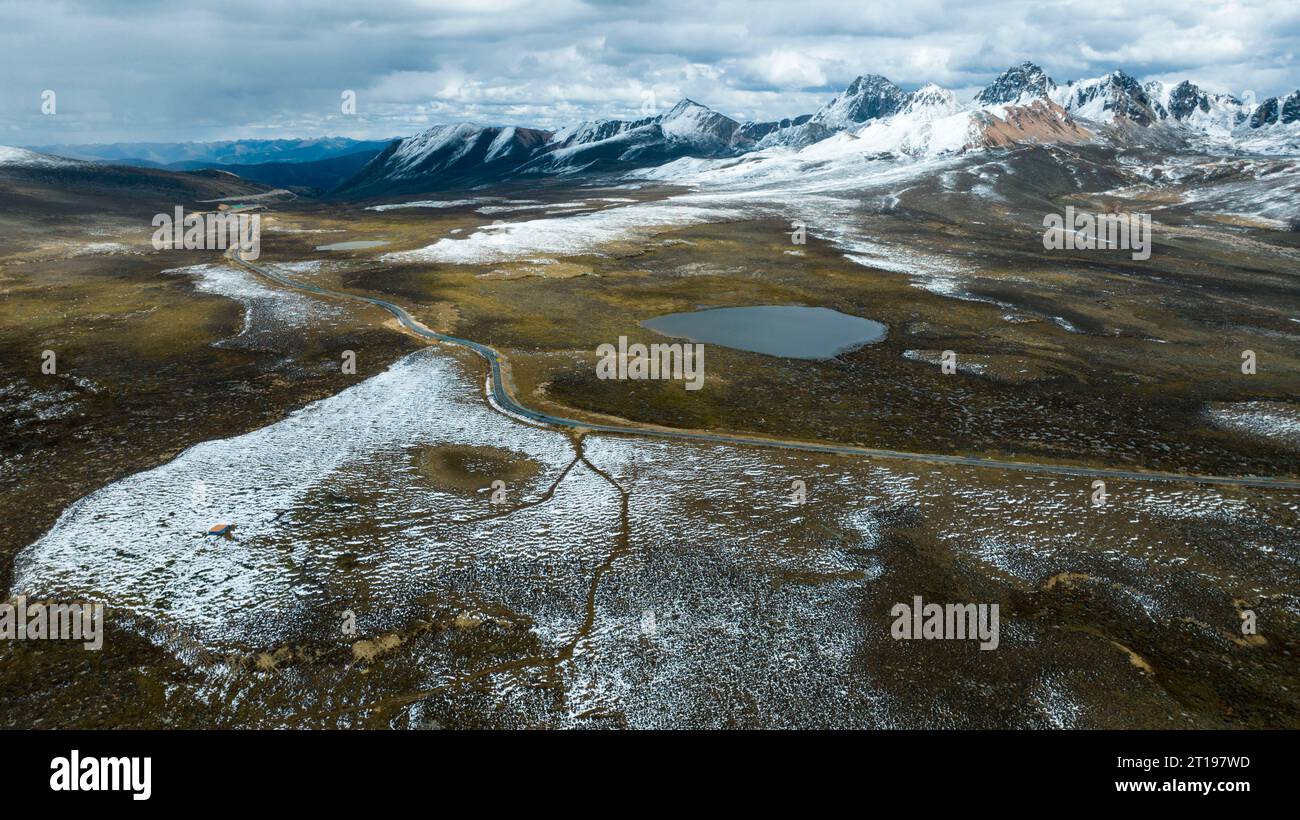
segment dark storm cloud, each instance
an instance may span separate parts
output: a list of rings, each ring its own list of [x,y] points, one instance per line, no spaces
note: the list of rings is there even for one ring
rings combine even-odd
[[[958,3],[929,0],[764,2],[660,0],[656,2],[473,0],[434,2],[313,3],[230,0],[217,4],[162,2],[0,2],[0,56],[5,68],[0,86],[0,144],[193,139],[338,133],[373,137],[406,134],[434,123],[465,119],[549,126],[593,116],[635,116],[648,99],[662,107],[686,95],[740,118],[780,117],[810,111],[862,72],[883,73],[908,88],[933,81],[968,94],[1011,63],[1033,58],[1060,82],[1122,68],[1142,78],[1193,79],[1215,90],[1266,97],[1300,86],[1294,66],[1300,39],[1300,3],[1275,2],[1026,2]],[[339,111],[343,91],[356,91],[359,114],[350,118]],[[48,88],[57,94],[57,115],[40,114],[41,93]]]

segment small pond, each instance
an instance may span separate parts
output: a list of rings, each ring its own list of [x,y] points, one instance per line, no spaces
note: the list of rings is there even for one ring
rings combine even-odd
[[[828,359],[848,350],[879,341],[887,334],[887,326],[882,323],[821,307],[785,306],[748,306],[710,309],[660,316],[641,322],[642,326],[664,335],[780,357],[804,359]]]

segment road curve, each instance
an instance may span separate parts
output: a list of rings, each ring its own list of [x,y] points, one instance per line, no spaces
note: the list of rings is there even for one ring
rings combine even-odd
[[[609,433],[741,446],[754,446],[809,452],[1017,471],[1105,479],[1174,482],[1300,490],[1300,479],[1262,476],[1224,476],[1129,470],[1036,462],[1010,461],[971,456],[919,453],[845,445],[823,444],[725,434],[594,423],[555,416],[527,408],[515,400],[505,388],[501,372],[501,355],[488,345],[433,331],[416,320],[402,307],[381,299],[326,289],[289,278],[249,261],[234,253],[230,258],[257,273],[284,286],[323,296],[370,303],[391,312],[403,327],[422,337],[471,349],[484,358],[490,365],[492,398],[504,410],[540,424]]]

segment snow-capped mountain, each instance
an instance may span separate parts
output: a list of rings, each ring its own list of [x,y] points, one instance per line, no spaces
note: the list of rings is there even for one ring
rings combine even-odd
[[[682,158],[711,159],[765,151],[798,151],[834,138],[846,151],[916,157],[1043,142],[1076,142],[1134,133],[1131,129],[1163,129],[1152,135],[1175,144],[1192,140],[1202,147],[1261,152],[1300,152],[1300,91],[1255,105],[1204,90],[1190,81],[1142,83],[1124,71],[1058,85],[1039,65],[1026,61],[1008,68],[968,102],[959,101],[953,92],[930,83],[910,93],[881,75],[863,74],[816,112],[778,121],[741,123],[690,99],[683,99],[665,113],[634,120],[595,120],[551,131],[517,127],[485,127],[467,124],[440,126],[395,142],[335,192],[340,195],[363,196],[465,187],[517,177],[611,173],[653,167]]]
[[[993,105],[1007,103],[1027,102],[1036,99],[1047,99],[1056,86],[1055,82],[1044,72],[1042,68],[1031,62],[1025,61],[1006,70],[976,96],[976,102],[982,105]]]
[[[1214,109],[1220,109],[1233,115],[1227,124],[1234,125],[1239,124],[1241,118],[1237,117],[1242,103],[1234,97],[1207,93],[1191,82],[1186,80],[1174,85],[1158,81],[1147,82],[1143,87],[1148,96],[1167,116],[1180,121],[1192,121],[1200,114],[1212,114]]]
[[[902,111],[894,115],[876,120],[851,133],[869,153],[902,155],[916,157],[958,153],[977,149],[1035,143],[1085,141],[1090,135],[1064,109],[1050,101],[1017,94],[1014,102],[979,106],[961,104],[952,91],[930,84],[913,93]]]
[[[633,121],[611,120],[602,120],[582,122],[572,126],[560,129],[551,135],[549,143],[559,149],[595,143],[611,139],[638,129],[648,127],[655,123],[655,117],[649,117]]]
[[[1140,83],[1122,70],[1117,70],[1100,78],[1071,82],[1064,86],[1059,86],[1049,91],[1049,97],[1075,116],[1099,122],[1114,123],[1120,118],[1141,126],[1150,126],[1162,119],[1161,112],[1153,108],[1152,101]]]
[[[689,99],[682,99],[668,112],[658,119],[658,123],[667,139],[674,142],[684,143],[701,148],[712,148],[719,151],[728,149],[736,132],[741,126],[738,122]]]
[[[1271,98],[1257,105],[1245,103],[1230,95],[1209,92],[1186,80],[1176,83],[1153,81],[1141,85],[1125,72],[1118,70],[1102,77],[1072,82],[1048,92],[1049,97],[1079,119],[1107,125],[1128,125],[1165,129],[1176,138],[1193,140],[1207,147],[1268,153],[1293,153],[1300,142],[1300,90],[1282,98]]]
[[[610,170],[637,164],[643,165],[656,164],[683,156],[727,156],[755,142],[745,132],[740,123],[689,99],[683,99],[665,114],[634,121],[607,120],[588,123],[556,132],[521,171],[531,174]]]
[[[756,124],[763,126],[777,126],[766,128],[754,146],[757,151],[775,147],[800,148],[825,139],[837,132],[854,129],[872,121],[891,116],[903,110],[911,96],[886,78],[878,75],[864,75],[856,78],[843,92],[812,114],[774,123]]]
[[[1248,107],[1232,96],[1208,93],[1189,81],[1172,84],[1156,81],[1145,83],[1144,89],[1161,119],[1167,122],[1181,124],[1211,136],[1225,138],[1249,119]]]
[[[1269,98],[1259,105],[1252,114],[1250,118],[1250,127],[1259,128],[1274,124],[1290,124],[1300,121],[1300,89],[1282,98]]]
[[[423,190],[429,180],[438,180],[443,186],[475,184],[499,178],[510,173],[526,162],[551,136],[550,132],[513,126],[501,127],[482,127],[474,124],[463,123],[433,127],[414,136],[393,142],[357,174],[341,186],[342,190],[366,191],[371,189],[387,191]]]
[[[908,102],[909,95],[887,78],[877,75],[864,75],[855,79],[846,90],[812,115],[811,121],[831,129],[848,129],[872,120],[890,116],[902,110]]]
[[[1187,80],[1176,83],[1153,81],[1142,84],[1120,69],[1101,77],[1074,81],[1058,87],[1037,65],[1027,62],[1010,69],[977,95],[976,102],[986,104],[1011,100],[1024,101],[1035,97],[1052,100],[1078,119],[1110,125],[1129,124],[1145,127],[1166,126],[1183,129],[1185,134],[1213,137],[1226,142],[1258,141],[1262,134],[1253,132],[1274,125],[1288,125],[1300,120],[1300,90],[1286,97],[1268,99],[1258,105],[1250,105],[1230,95],[1212,93]]]
[[[1251,111],[1244,128],[1238,128],[1234,135],[1237,147],[1262,153],[1279,153],[1300,154],[1300,90],[1285,96],[1266,99]]]
[[[750,148],[757,140],[740,123],[691,100],[683,99],[664,114],[632,121],[604,120],[585,122],[553,132],[517,127],[486,127],[470,124],[439,126],[394,143],[336,191],[352,196],[464,186],[519,176],[591,173],[656,165],[683,156],[725,156]]]
[[[793,118],[787,118],[777,121],[755,122],[751,121],[743,123],[737,133],[737,140],[751,140],[755,142],[759,141],[771,134],[780,131],[801,126],[810,121],[812,115],[806,114]]]
[[[804,114],[797,117],[765,122],[747,122],[742,125],[736,140],[738,145],[750,144],[751,150],[762,150],[775,147],[797,148],[807,146],[831,136],[836,131],[819,122],[811,122],[813,115]]]
[[[910,96],[903,112],[909,115],[931,119],[956,113],[961,109],[954,93],[931,83],[919,89]]]
[[[994,103],[1013,100],[1023,103],[1035,99],[1051,100],[1079,122],[1088,123],[1100,134],[1108,127],[1136,127],[1162,130],[1161,136],[1183,141],[1190,140],[1210,150],[1240,150],[1265,153],[1295,153],[1300,143],[1300,91],[1253,106],[1230,95],[1210,92],[1187,80],[1176,83],[1153,81],[1142,84],[1120,69],[1103,76],[1056,85],[1038,66],[1027,62],[1010,68],[977,95],[974,102],[987,108]]]

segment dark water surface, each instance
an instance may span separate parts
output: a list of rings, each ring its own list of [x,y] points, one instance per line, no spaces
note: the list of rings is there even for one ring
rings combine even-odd
[[[803,359],[829,359],[847,350],[879,341],[885,337],[888,328],[882,323],[821,307],[785,306],[749,306],[712,309],[664,315],[640,322],[642,326],[665,335],[775,356]]]

